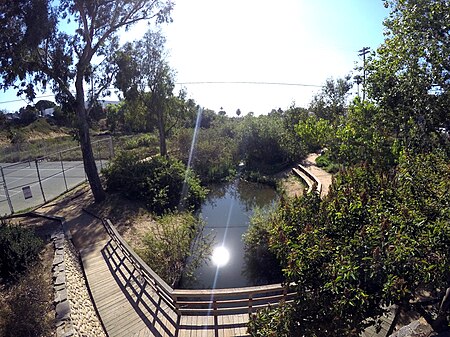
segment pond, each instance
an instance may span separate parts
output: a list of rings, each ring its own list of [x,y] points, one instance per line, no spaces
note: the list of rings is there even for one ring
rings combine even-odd
[[[263,207],[273,204],[278,198],[274,189],[266,185],[252,183],[239,179],[229,183],[210,186],[210,192],[206,200],[201,207],[200,215],[205,221],[204,235],[211,234],[214,238],[212,249],[213,253],[209,260],[194,271],[193,278],[182,277],[179,289],[200,289],[223,288],[241,287],[258,285],[246,271],[246,265],[244,257],[244,247],[242,236],[248,229],[249,221],[256,207]]]

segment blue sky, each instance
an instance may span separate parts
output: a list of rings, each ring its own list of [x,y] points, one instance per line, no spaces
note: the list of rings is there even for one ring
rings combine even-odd
[[[294,83],[320,86],[329,78],[343,77],[352,71],[356,62],[363,63],[357,51],[366,46],[375,49],[384,41],[382,20],[389,14],[380,0],[281,0],[277,2],[266,0],[177,0],[173,14],[173,23],[164,26],[163,30],[167,37],[168,61],[177,73],[177,82],[261,82]],[[238,108],[245,114],[251,111],[257,114],[270,112],[272,108],[288,108],[294,101],[297,106],[307,106],[313,95],[321,88],[313,87],[252,84],[184,84],[188,96],[204,107],[218,111],[222,107],[232,116]],[[138,25],[122,36],[122,41],[134,39],[143,35],[146,25]],[[0,109],[15,109],[27,103],[23,102],[0,104]],[[0,102],[17,99],[14,93],[1,93]]]

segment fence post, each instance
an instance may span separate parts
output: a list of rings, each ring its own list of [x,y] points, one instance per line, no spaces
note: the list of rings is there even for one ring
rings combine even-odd
[[[59,152],[60,161],[62,170],[63,177],[66,189],[66,193],[68,190],[67,182],[66,180],[65,171],[62,158],[62,154],[63,153]]]
[[[0,169],[3,181],[3,185],[5,193],[11,213],[12,215],[14,212],[14,211],[12,203],[10,198],[9,193],[7,186],[6,181],[3,170],[3,167],[0,166]]]
[[[41,179],[40,174],[38,162],[37,158],[35,161],[35,162],[38,178],[40,187],[44,202],[45,203],[47,202],[45,196],[45,194],[43,188]]]
[[[110,154],[110,158],[109,158],[111,161],[114,156],[114,150],[112,136],[110,136],[109,139],[109,144]]]
[[[102,171],[103,168],[102,163],[102,158],[100,150],[100,141],[101,140],[97,141],[97,155],[100,161],[100,165]],[[97,170],[98,172],[98,169]]]

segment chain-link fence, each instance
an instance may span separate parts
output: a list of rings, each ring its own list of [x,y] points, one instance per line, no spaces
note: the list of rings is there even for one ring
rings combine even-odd
[[[33,160],[10,164],[0,163],[0,207],[0,215],[8,215],[29,208],[38,206],[66,192],[72,188],[87,180],[82,159],[81,147],[75,147]],[[113,149],[112,138],[108,138],[92,142],[92,147],[99,172],[113,156]]]

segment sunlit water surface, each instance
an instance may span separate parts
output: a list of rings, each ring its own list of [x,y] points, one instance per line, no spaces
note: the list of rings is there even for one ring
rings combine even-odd
[[[261,184],[251,183],[239,179],[229,183],[210,186],[210,193],[201,208],[201,217],[206,221],[205,234],[211,233],[215,237],[212,248],[212,255],[207,262],[196,270],[193,278],[183,278],[179,288],[190,289],[199,289],[240,287],[257,285],[248,272],[244,257],[244,247],[242,239],[242,235],[247,231],[251,215],[256,207],[262,207],[273,204],[277,198],[277,194],[273,188]]]

